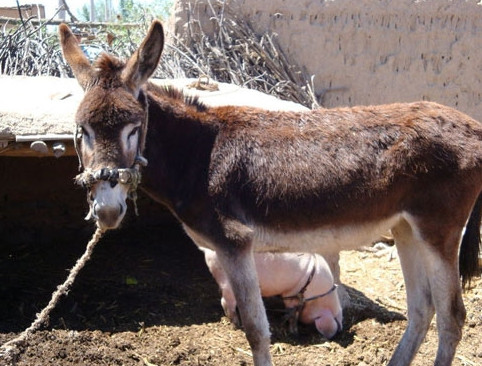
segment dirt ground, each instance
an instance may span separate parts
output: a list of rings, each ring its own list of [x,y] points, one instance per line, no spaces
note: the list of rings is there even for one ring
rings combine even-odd
[[[201,254],[164,210],[143,202],[139,219],[130,215],[121,229],[107,234],[96,247],[93,256],[77,279],[69,295],[61,300],[51,316],[49,326],[33,335],[15,363],[20,366],[65,365],[145,365],[252,365],[248,344],[241,329],[234,329],[223,315],[217,286],[208,271]],[[382,252],[353,251],[343,253],[341,261],[342,277],[352,298],[352,306],[344,312],[343,332],[330,341],[323,338],[311,326],[301,326],[299,337],[289,335],[283,319],[282,304],[279,299],[267,299],[266,304],[272,332],[272,355],[276,365],[385,365],[406,327],[405,291],[397,258],[389,261],[389,254]],[[66,278],[68,270],[82,253],[93,231],[92,224],[83,221],[79,211],[68,209],[55,201],[26,199],[11,206],[4,203],[14,195],[5,194],[0,205],[0,344],[10,340],[26,328],[49,300],[52,292]],[[453,364],[467,366],[482,365],[482,279],[477,279],[464,297],[467,310],[467,323]],[[436,347],[436,331],[434,322],[413,364],[418,366],[432,364]],[[73,200],[84,206],[83,194],[79,191]],[[18,219],[29,215],[35,213],[35,222]],[[149,215],[143,214],[149,205]]]

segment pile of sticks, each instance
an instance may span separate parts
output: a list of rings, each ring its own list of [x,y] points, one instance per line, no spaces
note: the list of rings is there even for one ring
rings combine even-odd
[[[67,67],[62,59],[56,35],[48,34],[45,28],[45,24],[35,26],[30,20],[26,20],[22,24],[15,28],[9,29],[3,26],[0,33],[0,73],[11,75],[23,75],[34,76],[41,75],[60,76],[66,73]]]
[[[62,57],[57,30],[59,21],[55,20],[40,21],[34,17],[14,23],[6,22],[0,29],[0,74],[11,75],[44,76],[50,76],[73,77],[71,70]],[[139,24],[135,27],[131,24],[81,23],[77,22],[70,25],[76,34],[80,35],[82,47],[95,47],[122,58],[127,58],[134,52],[147,30],[149,23]]]
[[[285,56],[273,34],[267,33],[260,35],[256,34],[248,20],[239,18],[234,14],[227,12],[217,15],[213,12],[211,19],[217,27],[213,35],[207,35],[199,21],[192,15],[187,26],[187,31],[182,40],[172,34],[170,38],[171,44],[167,44],[158,73],[161,77],[199,77],[205,75],[215,80],[243,86],[277,96],[282,99],[293,101],[314,109],[319,106],[317,97],[314,92],[313,78]]]
[[[314,93],[312,78],[287,59],[272,34],[257,35],[248,21],[237,19],[235,15],[224,14],[213,18],[217,28],[213,36],[208,37],[197,20],[192,16],[187,28],[189,34],[182,38],[191,40],[188,44],[173,35],[167,38],[171,41],[166,44],[162,60],[154,77],[162,78],[197,78],[205,76],[217,81],[236,84],[277,96],[282,99],[297,102],[311,108],[318,107],[317,97]],[[0,31],[0,74],[37,76],[41,75],[73,77],[70,69],[63,59],[55,26],[47,26],[47,22],[43,23],[34,22],[27,19],[15,28],[8,29],[4,26]],[[93,27],[89,30],[95,35],[88,40],[88,45],[95,46],[122,58],[129,57],[145,35],[149,22],[145,21],[137,28],[129,27],[123,30],[118,26],[111,29],[104,27]],[[71,27],[77,28],[74,22]]]

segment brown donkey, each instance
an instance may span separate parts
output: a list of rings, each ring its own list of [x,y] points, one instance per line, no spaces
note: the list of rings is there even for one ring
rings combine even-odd
[[[255,365],[271,365],[269,327],[259,289],[252,251],[283,251],[324,252],[354,248],[391,229],[396,241],[406,285],[408,308],[408,326],[389,364],[406,365],[411,363],[436,312],[439,343],[435,365],[450,365],[460,339],[465,316],[460,279],[465,283],[477,273],[482,199],[482,127],[478,122],[453,109],[429,102],[348,108],[322,109],[305,112],[270,112],[254,108],[230,107],[207,108],[195,98],[186,98],[175,89],[155,87],[148,79],[157,67],[163,47],[163,30],[161,24],[155,20],[141,46],[126,63],[104,53],[91,67],[66,24],[59,27],[63,54],[86,93],[75,116],[79,131],[78,153],[84,170],[76,179],[87,187],[91,214],[102,228],[111,229],[118,227],[126,211],[126,198],[135,194],[144,154],[149,163],[143,170],[142,187],[151,197],[167,206],[195,242],[216,251],[233,287],[248,341],[251,346]]]

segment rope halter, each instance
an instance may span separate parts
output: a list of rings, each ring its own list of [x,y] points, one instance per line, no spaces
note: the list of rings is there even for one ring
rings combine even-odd
[[[99,181],[106,181],[110,182],[113,188],[117,183],[129,186],[127,197],[133,201],[135,214],[139,216],[137,205],[137,188],[141,181],[141,177],[140,166],[145,167],[148,163],[147,159],[140,154],[143,147],[141,147],[142,140],[140,139],[137,153],[133,165],[129,168],[102,168],[95,170],[88,168],[86,168],[79,174],[74,179],[76,183],[89,190]],[[79,161],[79,171],[83,168],[82,160],[78,142],[82,136],[82,132],[79,126],[77,126],[74,136],[74,145]],[[87,219],[91,218],[91,213],[90,211],[86,218]],[[89,207],[91,205],[91,200],[88,194]]]
[[[308,287],[312,281],[314,277],[316,269],[316,256],[311,254],[311,261],[310,261],[312,269],[304,286],[300,290],[297,294],[289,296],[282,297],[283,300],[298,300],[298,304],[293,307],[287,308],[287,313],[286,317],[289,324],[289,329],[292,334],[297,334],[298,330],[297,326],[300,315],[306,303],[307,302],[311,301],[327,296],[336,290],[338,286],[335,284],[327,291],[323,293],[307,298],[306,299],[304,295]]]

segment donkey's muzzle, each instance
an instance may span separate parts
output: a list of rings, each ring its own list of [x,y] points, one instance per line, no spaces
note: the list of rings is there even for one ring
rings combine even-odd
[[[147,160],[139,155],[136,159],[132,168],[103,168],[95,170],[87,168],[74,179],[76,183],[88,189],[88,199],[90,210],[86,219],[94,218],[104,229],[112,229],[117,227],[125,214],[126,208],[125,201],[127,197],[133,201],[136,215],[138,215],[136,202],[137,198],[136,190],[141,180],[140,166],[147,166]]]
[[[112,206],[104,206],[94,202],[92,209],[93,216],[100,225],[105,229],[113,229],[118,227],[120,219],[123,217],[124,211],[124,207],[120,204]]]

